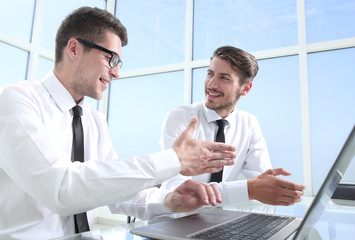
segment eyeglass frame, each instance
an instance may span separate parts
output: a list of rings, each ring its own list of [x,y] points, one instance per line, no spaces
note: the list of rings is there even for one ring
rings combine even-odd
[[[83,44],[88,47],[96,49],[107,53],[111,54],[111,56],[109,60],[109,65],[111,68],[115,68],[118,64],[120,69],[122,68],[123,63],[118,54],[117,53],[103,47],[94,43],[90,42],[80,38],[76,38],[77,41]],[[117,56],[118,60],[117,64],[114,67],[112,62],[112,60],[115,55]]]

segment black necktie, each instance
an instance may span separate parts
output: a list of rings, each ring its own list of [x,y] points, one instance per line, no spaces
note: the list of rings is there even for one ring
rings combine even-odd
[[[76,106],[72,108],[73,112],[73,119],[72,126],[73,134],[72,155],[72,162],[77,161],[84,162],[84,139],[82,123],[81,118],[82,113],[82,109],[80,106],[76,105]],[[84,213],[75,214],[74,216],[75,228],[75,232],[78,233],[87,231],[91,231],[88,224],[86,212],[82,212]]]
[[[222,142],[224,143],[225,141],[224,128],[227,122],[227,120],[223,119],[219,119],[221,120],[216,120],[216,122],[218,126],[218,128],[215,141],[218,142]],[[216,182],[218,183],[222,181],[223,169],[221,171],[214,173],[211,174],[211,182]]]

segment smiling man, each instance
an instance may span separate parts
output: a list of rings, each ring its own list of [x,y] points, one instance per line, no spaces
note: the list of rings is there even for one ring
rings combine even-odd
[[[240,49],[230,46],[224,46],[215,50],[208,69],[204,88],[206,101],[176,108],[167,115],[163,128],[160,143],[163,149],[170,148],[175,140],[188,124],[190,118],[195,115],[199,120],[197,128],[193,135],[196,139],[212,141],[223,141],[236,147],[237,151],[236,165],[230,166],[225,166],[223,170],[216,174],[209,173],[192,177],[193,180],[209,183],[218,184],[223,200],[222,206],[234,207],[243,204],[248,204],[252,200],[257,200],[263,203],[274,205],[291,205],[300,201],[303,194],[304,185],[290,182],[275,176],[280,175],[290,175],[290,173],[282,169],[272,169],[266,143],[257,119],[251,114],[236,108],[239,99],[250,92],[254,78],[258,71],[258,64],[254,56]],[[162,189],[170,189],[189,178],[180,175],[162,183]],[[237,181],[240,174],[244,175],[248,180]],[[224,122],[223,126],[219,132],[220,122]],[[224,137],[218,137],[219,133]]]
[[[121,48],[127,44],[127,33],[120,21],[107,11],[96,8],[82,7],[70,14],[62,23],[57,32],[56,40],[54,69],[40,81],[23,81],[15,85],[10,85],[0,89],[0,239],[50,239],[89,230],[94,214],[90,210],[103,205],[114,205],[129,199],[136,198],[129,206],[129,215],[152,217],[159,214],[174,212],[189,211],[208,204],[214,205],[221,200],[218,188],[192,181],[185,182],[173,191],[163,191],[152,187],[178,174],[191,175],[219,171],[223,165],[234,165],[235,148],[230,145],[197,140],[190,137],[197,124],[197,119],[193,118],[188,126],[170,149],[144,156],[119,160],[110,140],[105,117],[84,100],[85,96],[99,100],[113,78],[119,78],[122,57]]]

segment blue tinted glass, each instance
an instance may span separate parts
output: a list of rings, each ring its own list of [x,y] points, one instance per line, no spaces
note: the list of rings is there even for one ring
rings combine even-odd
[[[355,35],[355,28],[353,24],[355,21],[355,1],[351,0],[308,0],[305,1],[306,5],[306,24],[307,42],[312,43],[316,42],[334,40],[338,39],[354,37]]]
[[[237,104],[237,108],[252,113],[258,118],[264,134],[268,147],[273,167],[277,168],[281,167],[293,173],[287,179],[302,183],[303,181],[303,172],[301,124],[300,88],[299,79],[298,57],[286,57],[267,60],[259,60],[259,71],[257,76],[253,82],[253,86],[249,94],[241,98],[240,102]],[[204,81],[206,74],[207,68],[194,70],[193,81],[193,101],[200,101],[204,99]]]
[[[85,96],[85,101],[92,105],[93,108],[97,110],[98,110],[98,102],[99,104],[98,100]]]
[[[40,79],[44,77],[47,73],[53,69],[53,61],[50,60],[42,57],[39,57],[38,62],[38,68],[36,76],[37,76],[37,79]]]
[[[354,92],[355,86],[355,72],[353,71],[355,55],[355,48],[310,54],[308,60],[310,111],[311,141],[313,187],[316,194],[322,182],[336,158],[349,133],[355,123],[355,96]],[[348,169],[347,175],[352,171],[352,180],[354,183],[355,169]]]
[[[215,49],[223,45],[232,45],[248,51],[255,51],[297,45],[298,41],[297,36],[297,1],[293,0],[276,1],[272,0],[260,1],[256,0],[244,1],[227,0],[223,1],[217,0],[194,0],[194,45],[193,59],[202,59],[209,58]]]
[[[120,158],[126,158],[131,156],[144,155],[160,150],[159,141],[162,123],[164,118],[168,111],[175,107],[183,104],[183,94],[184,90],[183,83],[183,72],[171,72],[162,74],[115,80],[111,83],[109,105],[109,129],[113,144]]]
[[[48,50],[54,51],[55,41],[55,37],[57,30],[64,19],[69,14],[76,9],[83,6],[97,7],[105,10],[106,4],[106,0],[74,0],[76,1],[69,0],[55,1],[49,0],[45,0],[45,4],[43,18],[43,22],[41,42],[41,46]]]
[[[0,73],[1,71],[0,86],[12,83],[16,83],[22,80],[26,79],[26,73],[28,57],[28,52],[18,48],[9,45],[2,42],[0,42]]]
[[[7,0],[2,0],[0,10],[0,32],[25,41],[30,42],[34,14],[35,0],[29,0],[21,1]]]
[[[150,0],[152,1],[138,0],[127,1],[125,0],[117,0],[116,15],[127,29],[128,35],[128,45],[122,49],[123,61],[124,63],[123,68],[124,70],[162,65],[180,62],[184,60],[185,13],[185,1],[177,0]]]
[[[193,69],[192,86],[192,101],[193,103],[201,101],[204,101],[205,96],[204,93],[204,82],[206,78],[207,71],[208,67],[204,68]]]

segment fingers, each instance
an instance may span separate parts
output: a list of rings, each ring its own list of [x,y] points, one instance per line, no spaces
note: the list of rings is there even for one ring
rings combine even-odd
[[[293,204],[301,201],[305,187],[303,184],[294,183],[277,177],[275,176],[280,175],[287,175],[291,174],[283,169],[279,168],[280,169],[271,169],[265,172],[257,177],[253,179],[248,179],[248,191],[250,199],[255,199],[259,201],[267,204],[276,205],[289,206]]]
[[[195,210],[200,207],[204,205],[209,205],[216,206],[217,204],[222,202],[222,198],[218,186],[214,184],[210,184],[202,183],[190,180],[188,180],[176,188],[173,192],[169,193],[165,199],[164,203],[167,208],[174,212],[182,212]]]
[[[208,185],[208,186],[211,187],[211,191],[212,190],[217,202],[218,203],[222,203],[222,196],[218,187],[217,184],[213,183]]]
[[[201,164],[202,169],[213,169],[213,171],[208,171],[210,172],[219,171],[221,170],[223,166],[230,166],[235,164],[235,160],[233,159],[218,159],[220,160],[215,160],[205,161],[202,163]]]
[[[278,168],[276,169],[270,169],[265,172],[266,174],[270,174],[274,176],[276,176],[280,175],[287,176],[291,175],[291,173],[287,171],[282,168]]]
[[[210,160],[227,159],[232,159],[237,157],[235,156],[237,156],[235,152],[225,151],[217,151],[213,150],[213,151],[207,149],[203,149],[201,153],[201,154],[200,158],[206,160]]]
[[[228,151],[232,152],[236,151],[236,150],[235,146],[234,146],[227,144],[219,142],[213,142],[203,141],[202,144],[205,148],[209,150],[220,151]]]
[[[230,166],[235,164],[236,153],[234,152],[229,152],[221,151],[223,152],[214,151],[214,152],[204,150],[206,151],[202,151],[202,153],[200,157],[201,160],[206,160],[201,163],[201,168],[206,169],[208,173],[219,171],[221,170],[223,166]]]
[[[197,183],[200,185],[197,192],[198,198],[202,200],[204,205],[209,205],[216,206],[217,204],[222,202],[222,197],[219,190],[218,186],[215,184]]]
[[[288,192],[283,195],[280,196],[275,203],[275,205],[289,206],[299,202],[302,200],[303,192],[301,191],[293,191],[289,190]]]

